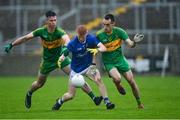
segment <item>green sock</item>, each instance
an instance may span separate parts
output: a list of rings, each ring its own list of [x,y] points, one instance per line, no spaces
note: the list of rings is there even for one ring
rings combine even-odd
[[[95,97],[95,96],[93,92],[92,91],[87,94],[90,96],[93,101]]]
[[[141,103],[141,102],[140,98],[136,98],[137,104],[140,105]]]

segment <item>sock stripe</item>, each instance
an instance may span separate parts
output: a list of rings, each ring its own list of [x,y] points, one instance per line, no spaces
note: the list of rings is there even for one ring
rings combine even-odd
[[[104,102],[106,106],[107,103],[111,103],[110,102],[108,97],[104,97]]]
[[[60,105],[64,103],[64,101],[62,99],[62,98],[58,100],[58,102]]]

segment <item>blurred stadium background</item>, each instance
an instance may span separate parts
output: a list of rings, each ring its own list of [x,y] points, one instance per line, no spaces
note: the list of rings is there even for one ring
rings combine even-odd
[[[180,118],[180,80],[180,69],[180,0],[0,0],[0,92],[0,119],[26,119],[43,119],[60,119],[64,118],[89,119],[97,118],[106,119],[117,119],[121,118],[132,119],[157,119],[161,118],[165,119]],[[136,75],[136,81],[141,91],[142,96],[142,100],[145,106],[145,110],[137,110],[135,101],[130,88],[127,82],[122,80],[127,92],[126,96],[120,96],[116,90],[110,78],[103,74],[103,80],[106,85],[110,99],[116,104],[116,108],[111,111],[107,111],[104,105],[95,106],[87,96],[82,92],[78,92],[74,100],[63,105],[62,110],[52,113],[51,108],[58,96],[63,94],[67,89],[67,76],[55,76],[63,73],[59,70],[55,71],[48,81],[48,83],[40,90],[33,95],[33,106],[30,110],[26,110],[24,104],[24,97],[27,90],[36,77],[41,59],[41,54],[42,50],[39,38],[13,48],[10,54],[6,54],[3,49],[4,45],[29,32],[43,25],[45,20],[44,13],[48,10],[53,10],[57,12],[58,16],[58,25],[62,27],[69,35],[73,36],[75,27],[80,24],[85,24],[88,29],[94,33],[101,28],[101,18],[107,13],[112,12],[116,17],[116,25],[126,30],[131,38],[137,33],[142,33],[145,35],[145,39],[133,49],[128,48],[123,44],[123,50],[135,72],[140,75]],[[92,82],[89,82],[95,93],[97,96],[99,94],[98,89]],[[99,67],[103,73],[104,70],[99,55]],[[165,73],[170,75],[163,78],[159,75],[165,76]]]
[[[73,34],[76,26],[80,24],[85,24],[90,31],[94,33],[101,28],[101,20],[104,15],[105,14],[110,12],[116,15],[116,25],[126,30],[131,38],[137,33],[143,33],[145,37],[144,41],[140,43],[137,47],[130,49],[123,45],[123,50],[134,70],[138,73],[155,73],[160,74],[169,73],[175,75],[179,75],[180,73],[180,25],[180,0],[28,0],[0,0],[0,48],[0,76],[13,75],[36,75],[38,70],[41,57],[41,44],[39,38],[21,45],[12,50],[10,54],[5,54],[2,47],[9,42],[13,41],[14,39],[23,35],[43,25],[45,20],[44,13],[48,10],[53,10],[57,12],[58,16],[58,25],[60,26],[71,35]],[[99,60],[100,68],[103,68],[101,62]],[[56,70],[53,75],[60,74]]]

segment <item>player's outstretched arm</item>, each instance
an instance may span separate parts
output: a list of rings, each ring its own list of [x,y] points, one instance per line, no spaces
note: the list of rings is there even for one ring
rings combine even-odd
[[[6,45],[5,45],[4,49],[5,48],[4,50],[6,50],[4,51],[8,53],[13,47],[23,43],[33,38],[33,33],[32,32],[28,34],[19,38],[18,38],[14,41],[13,42]]]

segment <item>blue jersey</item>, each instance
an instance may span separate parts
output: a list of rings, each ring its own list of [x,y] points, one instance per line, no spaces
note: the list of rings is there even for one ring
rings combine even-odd
[[[99,43],[98,39],[96,38],[97,37],[91,34],[88,34],[86,37],[85,41],[83,42],[81,42],[79,41],[77,36],[76,36],[71,40],[67,46],[68,49],[72,54],[71,69],[76,72],[78,73],[84,70],[89,67],[92,63],[93,56],[88,50],[87,52],[87,48],[96,48]]]

